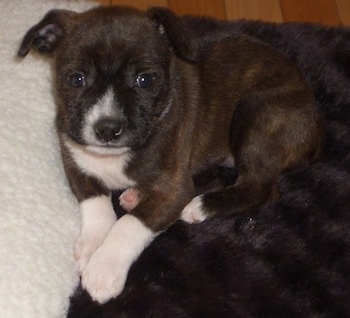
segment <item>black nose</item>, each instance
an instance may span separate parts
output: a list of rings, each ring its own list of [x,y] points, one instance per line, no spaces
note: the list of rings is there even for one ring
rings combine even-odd
[[[109,118],[105,118],[100,120],[95,124],[94,129],[96,137],[101,141],[105,142],[109,142],[117,140],[122,133],[123,129],[123,125],[122,122]]]

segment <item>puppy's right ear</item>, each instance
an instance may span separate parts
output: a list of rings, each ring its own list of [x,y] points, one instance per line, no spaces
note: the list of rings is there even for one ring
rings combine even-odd
[[[32,47],[41,53],[46,54],[52,53],[56,49],[60,42],[67,32],[68,25],[67,21],[69,21],[72,16],[76,15],[76,13],[71,11],[63,10],[50,10],[40,22],[32,27],[26,34],[23,39],[18,52],[18,56],[22,57],[26,56]]]

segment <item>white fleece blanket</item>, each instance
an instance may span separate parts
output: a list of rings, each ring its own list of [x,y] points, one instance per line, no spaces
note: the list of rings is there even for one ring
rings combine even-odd
[[[74,1],[42,0],[0,0],[0,164],[0,318],[38,318],[65,317],[69,301],[69,297],[78,281],[73,255],[73,245],[79,231],[79,216],[77,204],[68,187],[61,162],[54,126],[55,107],[51,91],[51,77],[49,63],[40,57],[30,54],[24,60],[16,61],[15,57],[22,37],[29,28],[40,20],[47,11],[53,8],[66,8],[80,11],[91,7],[91,3]]]

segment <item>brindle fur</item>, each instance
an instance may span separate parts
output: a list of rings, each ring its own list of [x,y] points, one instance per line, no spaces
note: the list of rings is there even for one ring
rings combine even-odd
[[[131,159],[125,171],[126,175],[135,180],[142,195],[141,203],[131,212],[156,232],[163,230],[176,221],[182,210],[195,195],[193,176],[209,168],[216,166],[233,156],[238,176],[236,183],[222,191],[205,195],[203,199],[205,210],[208,214],[244,211],[272,201],[278,196],[276,184],[280,174],[292,168],[307,164],[319,156],[323,142],[323,128],[313,95],[297,67],[280,52],[254,38],[225,31],[197,34],[187,27],[185,20],[166,9],[154,8],[146,13],[123,7],[99,7],[80,14],[66,11],[52,11],[26,34],[18,54],[24,57],[33,45],[39,52],[55,55],[57,112],[57,128],[61,141],[67,136],[84,145],[79,133],[84,106],[91,105],[106,86],[112,85],[118,97],[118,102],[130,124],[138,127],[130,138]],[[99,181],[82,173],[61,142],[66,172],[75,195],[81,201],[110,191]],[[67,80],[70,71],[85,66],[93,75],[99,74],[88,93],[83,94],[70,86]],[[135,92],[128,81],[135,69],[151,69],[156,75],[155,83],[151,89]],[[48,26],[53,26],[48,36],[39,31]],[[92,59],[97,71],[90,71]]]

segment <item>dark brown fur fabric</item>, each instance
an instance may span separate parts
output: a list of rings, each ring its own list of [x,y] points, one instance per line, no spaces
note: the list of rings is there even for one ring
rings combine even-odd
[[[278,317],[350,317],[350,30],[299,24],[285,24],[279,25],[240,21],[230,24],[220,24],[214,21],[188,17],[188,22],[198,35],[198,42],[203,33],[217,31],[247,33],[269,43],[283,51],[300,66],[315,94],[327,126],[327,150],[321,161],[309,167],[291,172],[280,179],[282,198],[275,204],[256,212],[211,219],[199,225],[189,225],[179,222],[157,238],[153,244],[145,251],[131,269],[125,289],[121,296],[103,305],[93,303],[88,294],[79,287],[72,298],[68,317],[138,318],[147,317],[191,318]],[[210,172],[232,183],[233,175],[222,170]]]

